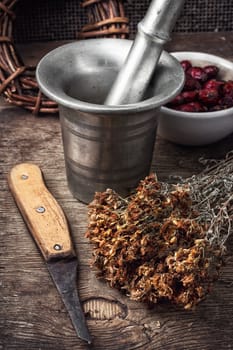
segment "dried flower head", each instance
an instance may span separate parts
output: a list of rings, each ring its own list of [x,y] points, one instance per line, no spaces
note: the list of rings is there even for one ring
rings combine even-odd
[[[211,286],[218,276],[224,250],[224,244],[231,230],[231,221],[229,214],[232,215],[233,163],[232,165],[232,153],[225,161],[211,167],[200,175],[181,181],[176,185],[158,182],[156,176],[152,174],[141,181],[133,194],[124,200],[110,188],[102,193],[96,193],[94,200],[89,206],[89,220],[87,236],[94,245],[93,256],[93,265],[98,268],[100,276],[109,282],[110,286],[123,291],[132,299],[149,303],[156,303],[162,300],[168,300],[187,309],[194,307],[208,294]],[[221,186],[225,186],[225,193]],[[224,174],[224,178],[220,177]]]

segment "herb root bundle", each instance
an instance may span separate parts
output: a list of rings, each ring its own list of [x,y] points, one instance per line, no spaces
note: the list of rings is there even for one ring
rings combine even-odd
[[[130,197],[123,199],[110,188],[102,193],[96,193],[94,200],[89,206],[89,222],[87,236],[94,245],[93,254],[93,265],[99,269],[98,275],[107,281],[111,286],[120,290],[127,294],[131,299],[149,303],[155,303],[165,300],[188,309],[192,308],[196,305],[208,294],[213,283],[218,277],[225,248],[225,243],[232,229],[231,225],[233,213],[233,153],[229,153],[223,161],[210,161],[207,168],[201,174],[179,182],[175,185],[159,182],[154,174],[150,175],[140,182],[134,193]]]

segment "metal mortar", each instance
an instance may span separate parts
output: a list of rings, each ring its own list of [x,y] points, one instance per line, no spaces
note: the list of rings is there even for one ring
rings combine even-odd
[[[37,67],[37,79],[40,87],[44,94],[57,102],[59,107],[65,159],[68,185],[74,197],[86,203],[92,201],[95,191],[103,191],[109,188],[116,190],[120,195],[125,196],[149,173],[153,151],[158,120],[158,108],[170,100],[182,90],[184,79],[183,71],[177,60],[166,52],[162,53],[157,69],[147,90],[145,100],[138,103],[118,106],[104,106],[104,101],[132,45],[132,41],[120,39],[92,39],[84,41],[80,41],[62,46],[48,53],[39,63]]]

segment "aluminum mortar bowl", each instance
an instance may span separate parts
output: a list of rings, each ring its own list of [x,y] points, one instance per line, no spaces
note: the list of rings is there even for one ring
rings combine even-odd
[[[138,181],[147,175],[149,171],[152,157],[158,119],[158,110],[160,106],[166,103],[179,93],[184,83],[184,73],[178,61],[168,53],[163,52],[155,74],[142,102],[128,105],[112,106],[102,105],[111,86],[131,47],[132,41],[120,39],[92,39],[72,43],[60,47],[47,54],[38,64],[36,74],[39,85],[44,94],[58,103],[61,123],[68,184],[71,191],[75,197],[88,204],[96,191],[103,191],[108,187],[112,188],[125,197],[131,189],[137,185]]]

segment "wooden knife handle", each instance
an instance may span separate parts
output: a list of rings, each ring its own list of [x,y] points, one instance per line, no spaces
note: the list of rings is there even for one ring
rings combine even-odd
[[[70,236],[67,220],[61,208],[55,199],[48,190],[43,180],[42,173],[39,167],[33,164],[24,163],[15,166],[8,175],[8,180],[9,186],[19,209],[30,231],[42,253],[47,262],[48,261],[54,258],[61,258],[75,255]]]

